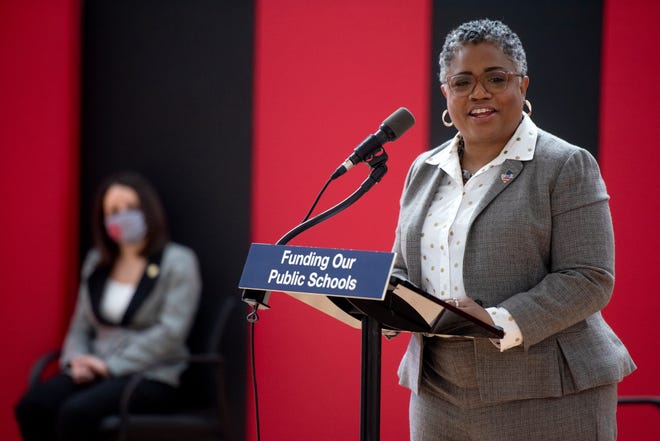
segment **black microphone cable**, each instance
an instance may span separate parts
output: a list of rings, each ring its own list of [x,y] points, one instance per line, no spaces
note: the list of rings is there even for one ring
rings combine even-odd
[[[332,177],[327,180],[325,184],[321,190],[318,194],[307,214],[301,222],[301,224],[308,220],[323,194],[333,180],[334,178]]]

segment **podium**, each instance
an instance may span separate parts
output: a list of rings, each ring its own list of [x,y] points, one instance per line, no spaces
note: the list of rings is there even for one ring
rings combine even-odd
[[[379,310],[387,320],[388,310],[367,304],[360,306],[350,299],[361,300],[365,302],[382,302],[386,295],[394,258],[393,254],[389,252],[389,267],[373,281],[376,285],[364,287],[364,283],[369,277],[369,271],[364,272],[364,279],[325,273],[324,277],[316,273],[315,269],[325,272],[331,260],[325,261],[325,255],[318,254],[313,250],[301,255],[300,262],[282,254],[279,261],[281,266],[286,263],[291,265],[291,270],[283,269],[284,273],[275,268],[278,260],[265,260],[251,264],[250,257],[254,248],[253,244],[238,287],[243,289],[243,301],[253,306],[255,319],[258,308],[268,308],[267,301],[271,290],[286,292],[348,324],[362,329],[361,441],[375,441],[379,439],[379,428],[381,329],[383,322],[372,315]],[[343,211],[367,193],[386,173],[388,156],[382,145],[397,139],[415,124],[415,119],[408,109],[400,107],[382,122],[377,132],[368,136],[334,172],[323,188],[303,221],[283,236],[273,247],[282,247],[299,234]],[[329,184],[362,161],[372,170],[358,189],[341,202],[310,219],[317,202]],[[361,257],[347,257],[344,250],[333,257],[332,267],[337,270],[355,270],[354,266],[358,261],[363,262]],[[301,270],[313,268],[314,272],[301,272],[293,268],[297,262]],[[268,274],[257,275],[260,269],[268,269]],[[287,251],[283,248],[271,250],[275,253]],[[255,276],[251,281],[247,276]],[[371,312],[364,312],[365,307]],[[285,281],[289,282],[288,290]]]
[[[382,338],[383,333],[415,332],[480,337],[503,338],[503,329],[486,323],[458,308],[454,304],[432,296],[406,280],[392,275],[395,253],[325,248],[299,247],[280,245],[252,244],[239,284],[243,291],[243,300],[257,309],[269,307],[267,303],[271,291],[282,292],[350,326],[361,329],[362,337],[361,362],[361,394],[360,441],[377,441],[380,437],[380,394]]]

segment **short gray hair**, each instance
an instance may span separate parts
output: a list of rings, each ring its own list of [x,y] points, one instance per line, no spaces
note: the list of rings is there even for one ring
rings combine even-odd
[[[519,37],[505,24],[498,20],[480,19],[461,24],[461,25],[449,32],[446,38],[441,52],[439,58],[439,63],[440,69],[439,78],[442,83],[446,82],[447,69],[458,51],[467,44],[476,44],[484,42],[493,44],[500,48],[506,56],[508,56],[515,65],[518,72],[524,75],[527,75],[527,66],[526,55]]]

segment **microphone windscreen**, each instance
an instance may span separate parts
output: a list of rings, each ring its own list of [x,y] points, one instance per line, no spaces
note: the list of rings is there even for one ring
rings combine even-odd
[[[411,112],[404,107],[400,107],[387,118],[383,121],[382,126],[388,127],[394,135],[390,140],[391,141],[398,138],[415,124],[415,119]]]

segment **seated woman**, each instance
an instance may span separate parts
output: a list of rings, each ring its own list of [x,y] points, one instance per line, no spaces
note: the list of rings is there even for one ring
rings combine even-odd
[[[201,287],[198,263],[193,250],[168,241],[164,211],[157,194],[148,181],[135,173],[123,173],[107,178],[97,194],[93,216],[95,246],[85,258],[76,308],[65,340],[60,362],[62,372],[27,391],[14,409],[23,440],[94,440],[102,417],[118,413],[121,393],[131,374],[148,368],[145,379],[139,384],[131,402],[131,412],[165,411],[174,406],[179,376],[185,367],[184,363],[155,367],[151,367],[160,360],[187,354],[185,342],[197,308]]]

